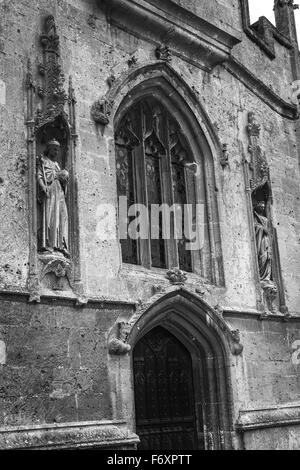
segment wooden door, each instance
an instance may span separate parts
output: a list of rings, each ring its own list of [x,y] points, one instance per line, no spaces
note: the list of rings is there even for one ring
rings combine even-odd
[[[143,337],[136,345],[133,352],[135,399],[137,433],[141,440],[140,450],[190,450],[203,448],[197,438],[197,425],[196,421],[192,363],[190,354],[180,341],[165,329],[161,327],[156,327]]]

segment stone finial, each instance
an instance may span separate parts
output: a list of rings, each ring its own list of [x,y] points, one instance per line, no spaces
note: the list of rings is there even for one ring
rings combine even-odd
[[[176,268],[168,271],[166,276],[169,281],[174,285],[184,285],[187,280],[187,276],[185,272],[184,272],[179,269]]]

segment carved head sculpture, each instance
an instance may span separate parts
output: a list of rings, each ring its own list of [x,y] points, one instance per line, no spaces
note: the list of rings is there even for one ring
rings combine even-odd
[[[59,153],[61,146],[59,142],[53,138],[49,141],[47,142],[45,151],[45,155],[52,160],[55,160],[57,157]]]
[[[260,124],[257,122],[256,117],[254,112],[249,112],[248,115],[248,131],[250,135],[251,136],[255,137],[259,137],[261,128]]]
[[[266,204],[264,200],[255,200],[253,206],[254,204],[254,209],[255,209],[257,213],[265,216],[266,212]]]

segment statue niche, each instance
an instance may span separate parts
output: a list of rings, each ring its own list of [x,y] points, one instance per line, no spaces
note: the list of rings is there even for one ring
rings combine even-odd
[[[255,240],[259,280],[262,293],[262,299],[265,313],[275,313],[279,310],[284,314],[286,311],[283,287],[281,282],[279,257],[276,234],[276,230],[273,225],[271,210],[272,200],[270,174],[268,162],[265,153],[260,144],[260,139],[261,125],[257,122],[254,112],[248,113],[248,124],[247,128],[249,137],[249,152],[251,156],[251,160],[248,164],[250,172],[247,176],[249,183],[251,194],[251,202],[254,227]]]
[[[40,141],[37,149],[43,149],[37,158],[38,214],[38,249],[39,253],[44,254],[50,253],[61,254],[69,259],[69,218],[67,204],[69,173],[66,169],[66,163],[67,143],[66,136],[62,124],[58,127],[55,122],[52,128],[48,127],[42,131]]]
[[[70,193],[68,164],[68,148],[69,136],[68,127],[64,122],[63,117],[59,116],[52,122],[42,127],[37,135],[36,179],[37,189],[37,235],[39,259],[43,266],[40,278],[44,287],[57,291],[70,290],[72,266],[70,259],[69,220],[69,200]]]
[[[269,311],[274,312],[274,307],[273,303],[276,299],[278,291],[277,287],[274,281],[274,266],[273,247],[274,243],[273,239],[272,226],[269,210],[270,200],[269,195],[268,186],[267,184],[262,188],[253,192],[252,197],[253,211],[256,243],[260,282],[264,293],[266,305]]]
[[[76,119],[76,99],[71,76],[69,78],[68,93],[65,87],[65,80],[60,52],[60,40],[53,15],[46,15],[42,20],[43,30],[40,36],[40,54],[35,71],[29,58],[26,81],[27,97],[27,135],[29,186],[29,265],[28,280],[29,302],[40,302],[42,295],[53,295],[53,291],[66,291],[81,306],[86,304],[83,288],[80,261],[80,236],[78,214],[78,198],[77,181],[75,169],[77,140]]]

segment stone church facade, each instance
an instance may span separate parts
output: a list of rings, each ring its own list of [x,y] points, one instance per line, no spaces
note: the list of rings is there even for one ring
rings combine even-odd
[[[248,0],[3,0],[0,4],[0,90],[1,134],[0,215],[1,219],[0,308],[0,448],[74,448],[176,450],[209,449],[300,449],[300,132],[297,100],[300,65],[292,0],[274,1],[276,28],[264,17],[250,25]],[[129,211],[135,203],[154,211],[153,206],[192,207],[192,230],[201,232],[201,245],[188,251],[186,233],[177,239],[174,234],[177,214],[170,214],[170,237],[163,238],[161,217],[156,227],[159,237],[121,237],[137,216]],[[125,215],[120,200],[130,209]],[[195,211],[200,206],[201,222]]]

